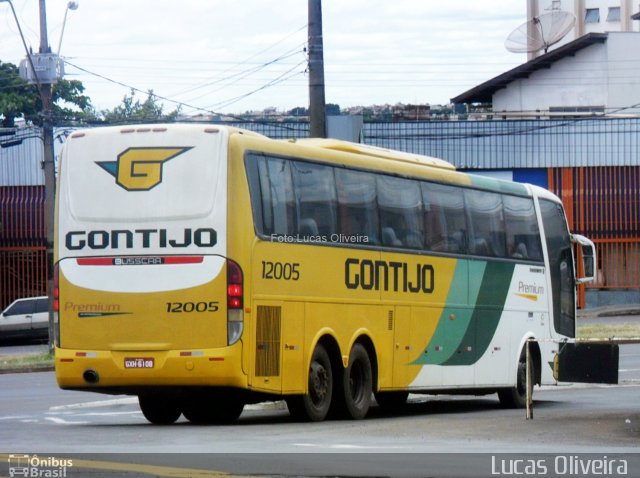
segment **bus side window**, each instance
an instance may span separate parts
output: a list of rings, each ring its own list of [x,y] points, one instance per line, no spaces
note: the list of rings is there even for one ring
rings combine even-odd
[[[295,205],[290,167],[290,161],[277,158],[270,158],[267,160],[268,180],[263,178],[261,170],[261,180],[268,183],[262,188],[263,196],[267,195],[270,199],[270,204],[271,210],[266,212],[265,216],[270,218],[268,234],[285,235],[291,235],[295,233],[295,225],[296,221],[295,212]]]
[[[535,261],[542,261],[542,253],[539,228],[535,211],[533,199],[529,198],[506,195],[504,195],[503,200],[507,249],[507,256],[515,259],[519,259]]]
[[[290,235],[295,233],[295,206],[289,161],[278,158],[271,158],[261,154],[249,153],[244,160],[247,172],[255,227],[257,233],[264,236],[277,235]]]
[[[268,180],[268,175],[266,171],[266,163],[265,159],[262,155],[252,154],[247,154],[245,158],[245,166],[247,174],[255,230],[260,235],[265,235],[272,225],[270,188]]]
[[[505,229],[502,202],[502,198],[500,194],[484,191],[466,189],[465,192],[465,198],[470,217],[472,234],[473,239],[470,243],[470,253],[476,255],[494,257],[503,257],[506,255],[505,246]]]
[[[419,187],[419,182],[412,180],[382,175],[378,175],[377,179],[378,201],[383,244],[392,247],[402,247],[412,249],[422,249],[424,241],[424,226],[422,210],[422,200]]]
[[[338,204],[338,214],[341,234],[346,237],[356,236],[359,243],[366,243],[372,245],[380,244],[379,235],[379,225],[377,205],[376,182],[374,174],[366,172],[341,169],[336,169],[335,173]]]
[[[425,248],[436,252],[458,253],[463,254],[467,252],[467,230],[466,217],[462,189],[452,186],[422,182],[421,187],[424,206]]]
[[[318,236],[329,237],[338,232],[337,223],[337,205],[335,181],[332,167],[308,163],[300,161],[291,161],[298,217],[301,222],[305,219],[305,224],[310,224],[310,219],[315,222]],[[302,235],[302,230],[296,232]]]

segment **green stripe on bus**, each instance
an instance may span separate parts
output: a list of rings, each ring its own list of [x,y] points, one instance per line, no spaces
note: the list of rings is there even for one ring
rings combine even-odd
[[[412,363],[416,365],[472,365],[484,354],[494,335],[501,317],[515,267],[514,264],[502,262],[470,261],[458,261],[447,300],[448,305],[444,308],[434,335],[423,353]],[[466,307],[462,304],[473,304],[473,307]],[[468,299],[463,293],[468,290]]]
[[[473,309],[467,306],[468,302],[475,303],[479,291],[486,262],[474,262],[473,273],[469,274],[470,261],[464,260],[458,260],[447,298],[446,305],[441,314],[438,324],[431,340],[421,355],[412,364],[443,364],[455,354],[472,321]]]
[[[503,312],[509,288],[515,268],[514,264],[502,262],[488,262],[485,268],[479,293],[469,326],[456,351],[443,365],[471,365],[478,361],[485,352],[494,335]]]

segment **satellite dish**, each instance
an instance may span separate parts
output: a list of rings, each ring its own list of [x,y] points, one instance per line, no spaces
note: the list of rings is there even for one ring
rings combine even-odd
[[[535,17],[516,28],[507,38],[505,42],[505,46],[509,51],[517,53],[534,52],[544,49],[545,54],[550,46],[558,42],[572,29],[576,22],[576,17],[572,14],[565,11],[556,10]]]

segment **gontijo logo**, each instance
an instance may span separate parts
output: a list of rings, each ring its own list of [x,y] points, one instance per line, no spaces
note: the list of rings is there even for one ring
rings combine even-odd
[[[110,174],[116,178],[116,183],[127,191],[148,191],[162,182],[162,169],[164,163],[187,151],[193,147],[132,147],[119,154],[116,161],[109,161],[95,162],[101,167]]]

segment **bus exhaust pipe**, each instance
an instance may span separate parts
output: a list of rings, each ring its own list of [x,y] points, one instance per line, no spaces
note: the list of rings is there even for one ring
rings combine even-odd
[[[87,383],[91,384],[95,384],[99,382],[99,376],[97,372],[93,369],[89,369],[83,372],[83,378]]]

